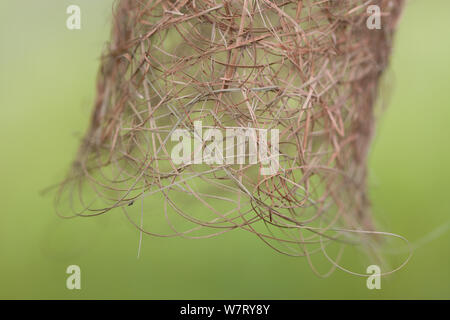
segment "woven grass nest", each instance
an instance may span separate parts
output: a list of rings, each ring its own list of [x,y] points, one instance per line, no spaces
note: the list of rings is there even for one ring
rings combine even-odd
[[[388,64],[394,32],[404,2],[399,0],[309,0],[301,1],[267,0],[187,1],[120,0],[116,3],[111,39],[103,55],[97,83],[97,95],[90,124],[67,178],[61,183],[56,199],[57,212],[64,217],[100,215],[115,210],[122,210],[141,232],[156,236],[209,237],[239,228],[253,233],[277,251],[294,256],[306,256],[323,251],[331,241],[345,244],[368,241],[366,235],[378,235],[372,220],[366,184],[367,170],[366,160],[374,128],[374,110],[379,92],[380,78]],[[230,163],[223,161],[196,163],[175,163],[170,153],[176,143],[170,137],[178,128],[193,132],[198,121],[206,128],[252,128],[256,130],[279,130],[277,148],[269,138],[267,147],[278,154],[277,172],[261,175],[262,163]],[[381,13],[381,29],[370,29],[367,25],[369,4],[379,6]],[[143,221],[152,221],[154,216],[164,216],[167,223],[158,232],[158,224],[143,225]],[[199,148],[207,148],[206,141]]]

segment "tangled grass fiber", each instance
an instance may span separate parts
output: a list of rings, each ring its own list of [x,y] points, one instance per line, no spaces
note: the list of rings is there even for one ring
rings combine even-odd
[[[208,237],[239,228],[252,232],[275,250],[289,255],[310,257],[312,253],[322,251],[331,243],[354,244],[385,234],[374,230],[366,186],[367,167],[366,160],[374,128],[374,108],[379,90],[379,80],[388,63],[394,32],[403,4],[403,0],[225,0],[121,0],[116,5],[111,40],[103,56],[97,84],[97,96],[90,126],[68,175],[60,186],[56,199],[57,211],[63,216],[96,216],[118,207],[141,232],[157,236]],[[194,121],[202,121],[203,126],[222,129],[231,128],[279,129],[279,171],[265,176],[260,174],[261,164],[211,163],[207,164],[175,163],[170,156],[174,143],[169,137],[178,128],[194,131]],[[164,215],[170,232],[159,233],[142,226],[143,216]],[[137,221],[129,211],[151,196],[163,205],[161,212],[142,206],[141,221]],[[366,24],[369,4],[381,7],[381,29],[370,30]],[[202,205],[202,210],[189,211],[192,201]],[[339,263],[330,258],[335,269]]]

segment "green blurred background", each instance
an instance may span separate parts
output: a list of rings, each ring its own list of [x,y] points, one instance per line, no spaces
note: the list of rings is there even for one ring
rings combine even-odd
[[[391,276],[382,279],[382,290],[367,290],[365,280],[336,270],[327,280],[315,277],[305,259],[287,257],[274,252],[253,235],[238,230],[208,240],[161,239],[144,236],[141,257],[137,260],[138,232],[118,210],[100,217],[62,220],[56,216],[52,207],[52,197],[38,194],[43,189],[59,181],[68,168],[87,125],[94,96],[96,75],[100,53],[109,35],[112,0],[39,0],[1,0],[0,5],[0,143],[0,298],[60,298],[64,299],[127,298],[178,299],[249,298],[253,299],[354,298],[450,298],[450,234],[448,228],[450,217],[450,149],[449,145],[450,131],[450,4],[448,0],[413,0],[409,2],[399,29],[391,67],[386,77],[384,93],[389,97],[389,106],[380,119],[370,158],[370,188],[376,217],[384,231],[401,234],[417,245],[413,258],[405,268]],[[80,5],[82,12],[82,30],[66,30],[66,7],[71,4]],[[82,290],[66,290],[66,267],[71,264],[80,265],[82,273]],[[161,206],[156,203],[150,210],[159,211]]]

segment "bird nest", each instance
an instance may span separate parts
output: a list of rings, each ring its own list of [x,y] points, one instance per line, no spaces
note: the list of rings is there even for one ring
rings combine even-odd
[[[64,216],[96,216],[112,210],[122,210],[138,229],[151,235],[199,238],[212,236],[238,228],[252,232],[271,247],[288,255],[303,256],[322,250],[331,242],[353,243],[368,233],[375,234],[366,187],[367,168],[366,159],[374,127],[374,108],[379,89],[379,80],[388,63],[393,33],[404,1],[378,0],[307,0],[303,1],[263,0],[142,1],[120,0],[115,9],[111,40],[102,58],[97,85],[97,96],[90,125],[69,174],[61,185],[56,199],[58,212]],[[166,217],[168,232],[159,232],[141,223],[153,216]],[[368,28],[368,5],[380,7],[381,29]]]

